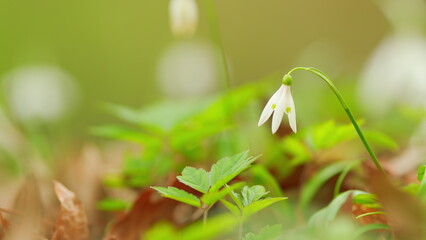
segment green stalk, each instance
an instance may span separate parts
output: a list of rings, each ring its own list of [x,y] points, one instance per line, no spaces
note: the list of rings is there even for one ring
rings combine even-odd
[[[225,51],[222,40],[221,33],[220,25],[218,20],[218,16],[216,6],[214,0],[210,0],[206,1],[207,8],[206,9],[208,14],[209,24],[211,29],[212,37],[213,40],[218,47],[219,47],[221,56],[223,62],[225,75],[225,82],[227,90],[231,89],[231,78]]]
[[[206,227],[207,222],[208,214],[209,209],[205,209],[203,213],[203,227]]]
[[[309,67],[297,67],[293,69],[288,73],[290,75],[293,71],[300,70],[304,70],[312,73],[324,80],[334,93],[337,97],[352,123],[361,140],[374,163],[377,168],[378,169],[385,175],[386,175],[384,170],[377,158],[370,145],[364,135],[360,127],[343,97],[335,86],[331,80],[326,74],[319,70],[315,68]]]

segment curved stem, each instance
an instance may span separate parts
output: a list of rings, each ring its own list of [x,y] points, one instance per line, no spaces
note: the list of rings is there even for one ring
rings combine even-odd
[[[324,80],[334,93],[337,97],[352,123],[354,127],[365,147],[371,158],[378,169],[385,175],[385,172],[368,142],[363,133],[351,111],[343,97],[330,79],[326,74],[319,70],[315,68],[309,67],[298,67],[293,69],[287,74],[291,74],[293,71],[300,70],[304,70],[312,73]]]

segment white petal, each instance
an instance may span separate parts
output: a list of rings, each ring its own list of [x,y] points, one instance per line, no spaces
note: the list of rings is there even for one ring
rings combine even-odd
[[[278,129],[281,123],[284,113],[285,110],[286,92],[283,86],[280,88],[279,99],[273,116],[272,123],[272,133],[274,134]]]
[[[274,111],[274,110],[272,107],[273,104],[277,104],[281,94],[279,94],[283,92],[283,89],[284,85],[281,85],[281,86],[273,95],[268,101],[265,107],[264,108],[258,123],[258,127],[259,126],[265,123],[270,117]]]
[[[178,36],[192,35],[195,31],[198,21],[198,11],[197,6],[194,0],[170,0],[169,11],[171,28],[174,34]]]
[[[289,124],[294,133],[298,132],[297,131],[296,122],[296,112],[294,102],[291,93],[289,85],[286,90],[285,88],[286,93],[285,96],[286,97],[285,104],[285,111],[288,116],[289,122]]]

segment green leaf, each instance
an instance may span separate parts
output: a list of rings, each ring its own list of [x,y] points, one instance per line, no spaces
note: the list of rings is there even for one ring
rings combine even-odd
[[[245,184],[244,182],[240,182],[227,187],[215,192],[210,192],[202,196],[201,201],[208,206],[210,206],[217,202],[219,200],[223,198],[227,195],[234,190],[239,188],[243,186]]]
[[[229,234],[231,232],[235,229],[238,223],[238,219],[233,216],[229,214],[223,214],[218,216],[210,217],[205,226],[200,221],[190,225],[182,230],[180,234],[180,238],[177,239],[184,240],[197,240],[220,239],[225,239],[223,235]],[[176,239],[177,238],[168,238],[169,239]],[[164,239],[163,237],[158,239]]]
[[[99,210],[108,211],[122,211],[127,209],[130,205],[129,203],[120,199],[114,199],[108,198],[102,200],[97,203],[97,207]]]
[[[423,165],[419,167],[417,173],[417,178],[421,183],[423,180],[425,175],[426,169],[426,165]]]
[[[316,227],[318,229],[324,229],[328,227],[331,222],[335,219],[338,213],[342,206],[352,194],[364,193],[360,191],[351,190],[343,193],[338,196],[332,200],[332,201],[329,205],[315,213],[309,220],[308,222],[308,226],[312,227]]]
[[[201,203],[199,199],[196,196],[185,191],[174,187],[170,187],[166,188],[162,187],[150,187],[153,189],[159,192],[162,196],[182,202],[196,207],[201,207]]]
[[[259,157],[248,157],[249,150],[235,155],[231,157],[227,157],[223,158],[213,165],[210,172],[211,184],[210,191],[216,191],[222,187],[250,166],[252,162],[253,162]]]
[[[398,150],[399,146],[398,145],[392,138],[385,134],[377,131],[368,130],[364,130],[365,138],[366,136],[367,140],[373,144],[379,145],[391,150]]]
[[[426,176],[425,178],[426,172],[426,165],[423,165],[419,167],[418,170],[417,178],[419,179],[420,183],[418,188],[418,192],[417,193],[419,197],[423,200],[426,199]]]
[[[291,162],[292,166],[296,166],[304,163],[308,161],[311,157],[311,155],[305,146],[296,136],[292,135],[285,137],[282,142],[282,149],[284,152],[292,157]]]
[[[304,186],[302,189],[301,194],[300,201],[300,205],[302,209],[306,209],[306,208],[309,204],[317,192],[324,183],[332,177],[342,171],[349,164],[345,162],[339,162],[328,166],[322,169],[310,179],[308,181]]]
[[[390,228],[388,225],[379,223],[374,223],[372,224],[364,225],[358,228],[354,234],[354,235],[353,239],[357,239],[364,234],[370,231],[381,230],[389,230]]]
[[[275,178],[263,165],[257,164],[250,168],[251,173],[253,177],[255,180],[255,182],[265,186],[269,189],[271,189],[271,193],[275,196],[284,196],[284,194],[279,184]]]
[[[109,138],[118,140],[122,140],[127,141],[139,143],[152,147],[157,147],[157,148],[161,146],[161,141],[157,138],[151,136],[147,134],[131,129],[119,126],[111,125],[105,125],[103,126],[95,127],[91,129],[91,133],[97,136]]]
[[[242,202],[243,200],[240,194],[236,193],[237,192],[232,191],[230,195],[233,201],[235,202],[239,209],[243,209],[244,207]]]
[[[157,224],[156,224],[145,232],[142,239],[150,240],[169,239],[180,239],[177,235],[179,234],[178,233],[172,225],[167,223],[162,222]]]
[[[278,238],[282,233],[282,226],[279,224],[275,224],[277,225],[270,226],[268,225],[263,228],[262,229],[259,233],[260,234],[254,235],[256,234],[250,233],[246,234],[243,240],[274,240]]]
[[[354,194],[352,202],[356,204],[361,204],[369,208],[381,208],[381,206],[378,202],[376,196],[373,194],[367,193],[363,192],[365,193]]]
[[[340,193],[341,186],[346,176],[355,166],[359,165],[362,161],[363,160],[357,160],[355,161],[351,161],[343,170],[339,176],[335,185],[334,190],[334,197],[337,197]]]
[[[234,215],[239,216],[240,216],[241,212],[239,208],[235,205],[224,199],[220,199],[220,202],[223,203],[226,208],[231,211]]]
[[[251,187],[245,186],[241,192],[242,198],[242,202],[244,207],[248,206],[249,205],[263,197],[268,194],[263,186],[259,185],[256,185]]]
[[[330,120],[320,125],[315,127],[312,134],[312,138],[314,145],[317,150],[326,149],[333,147],[339,143],[352,139],[356,137],[356,133],[354,128],[353,128],[352,124],[349,124],[337,126],[333,120]]]
[[[285,197],[278,197],[276,198],[268,198],[256,201],[245,207],[244,206],[243,213],[243,218],[246,218],[255,213],[269,206],[274,203],[288,199]]]
[[[182,172],[182,175],[177,177],[178,180],[184,184],[189,186],[194,189],[203,193],[207,193],[210,187],[210,175],[203,169],[198,169],[191,167],[185,167]]]

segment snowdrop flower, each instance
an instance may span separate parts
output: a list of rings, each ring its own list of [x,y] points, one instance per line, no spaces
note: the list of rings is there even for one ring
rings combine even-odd
[[[198,11],[197,6],[195,0],[170,0],[169,10],[170,20],[171,29],[174,35],[179,36],[191,36],[195,32],[198,22]]]
[[[269,119],[271,115],[273,115],[272,120],[272,132],[273,134],[278,130],[285,112],[288,116],[289,122],[291,128],[295,133],[297,132],[296,125],[296,115],[294,103],[291,93],[290,88],[292,81],[291,75],[287,74],[284,75],[281,87],[277,90],[267,103],[263,111],[259,120],[258,125],[259,126],[265,123]]]

